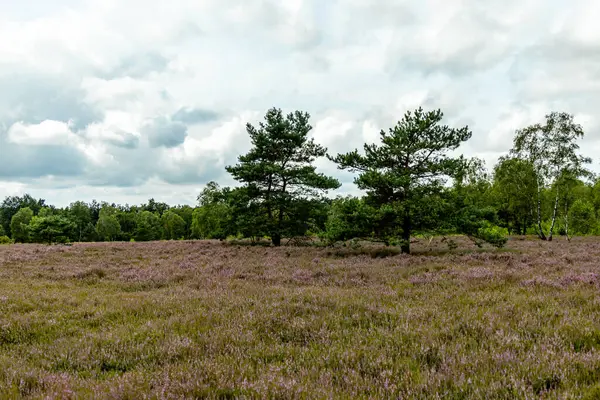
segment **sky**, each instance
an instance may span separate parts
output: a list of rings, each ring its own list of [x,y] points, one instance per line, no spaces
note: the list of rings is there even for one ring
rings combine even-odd
[[[583,154],[594,157],[593,170],[600,171],[600,122],[597,116],[600,89],[600,2],[589,0],[261,0],[19,0],[0,0],[0,197],[29,193],[61,207],[77,200],[140,204],[151,198],[171,204],[194,204],[203,185],[213,179],[223,185],[235,184],[224,170],[251,147],[245,123],[257,124],[270,107],[310,112],[312,128],[311,136],[335,155],[378,140],[378,131],[392,127],[406,111],[422,106],[425,110],[442,109],[445,123],[456,128],[468,125],[474,136],[460,150],[466,155],[482,158],[489,169],[510,149],[515,130],[540,121],[551,111],[571,112],[587,133],[581,145]],[[338,177],[343,184],[339,194],[353,193],[352,175],[325,160],[318,161],[319,171]]]

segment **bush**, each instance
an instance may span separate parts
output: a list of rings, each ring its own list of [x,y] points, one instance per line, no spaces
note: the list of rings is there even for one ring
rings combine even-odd
[[[478,229],[476,237],[498,248],[502,248],[506,243],[508,239],[508,230],[505,228],[490,224],[484,224],[484,226]]]
[[[593,204],[585,200],[580,199],[575,201],[571,208],[568,215],[573,232],[574,233],[584,235],[591,234],[594,230],[596,224],[597,226],[597,221],[595,217],[595,212]]]
[[[4,236],[0,236],[0,245],[12,244],[13,242],[8,236],[2,235]]]

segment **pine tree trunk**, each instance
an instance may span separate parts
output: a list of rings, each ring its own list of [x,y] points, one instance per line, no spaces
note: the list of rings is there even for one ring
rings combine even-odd
[[[549,234],[548,241],[552,241],[553,233],[553,231],[555,224],[557,212],[559,201],[559,190],[557,185],[555,202],[554,204],[552,220],[550,229]]]
[[[411,226],[411,221],[410,216],[407,212],[403,217],[402,226],[402,235],[401,252],[406,254],[410,254],[410,248]]]
[[[281,244],[281,237],[280,233],[276,233],[272,235],[272,244],[277,247],[279,247]]]
[[[279,200],[279,205],[277,219],[277,231],[272,237],[272,242],[274,246],[281,246],[281,235],[283,224],[284,215],[284,211],[282,203],[281,204],[282,199]],[[282,192],[285,193],[287,183],[285,179],[283,179]]]

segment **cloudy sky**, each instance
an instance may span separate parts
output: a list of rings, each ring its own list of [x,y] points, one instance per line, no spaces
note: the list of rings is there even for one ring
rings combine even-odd
[[[232,182],[223,169],[250,147],[244,124],[258,122],[269,107],[276,106],[288,112],[299,108],[312,114],[313,136],[333,153],[350,150],[377,139],[378,131],[392,126],[405,111],[419,106],[442,109],[449,125],[469,125],[474,135],[463,152],[485,159],[489,169],[510,147],[514,129],[543,120],[543,115],[553,110],[573,113],[586,130],[584,153],[596,158],[593,169],[600,170],[600,126],[596,115],[600,91],[600,2],[589,0],[173,0],[0,0],[0,197],[27,192],[61,206],[77,199],[140,203],[151,197],[171,203],[192,203],[206,181]],[[324,161],[321,170],[339,176],[346,191],[352,191],[351,177]]]

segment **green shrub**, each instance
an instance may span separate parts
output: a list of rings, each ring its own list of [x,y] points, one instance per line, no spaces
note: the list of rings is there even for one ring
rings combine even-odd
[[[4,236],[0,236],[0,245],[12,244],[13,242],[8,236],[2,235]]]
[[[477,234],[476,237],[498,248],[502,248],[506,243],[508,239],[508,229],[504,228],[494,225],[487,223],[477,230]]]
[[[569,212],[569,219],[572,230],[574,234],[587,235],[593,233],[594,229],[597,224],[594,207],[593,204],[585,200],[578,199],[573,204]]]

